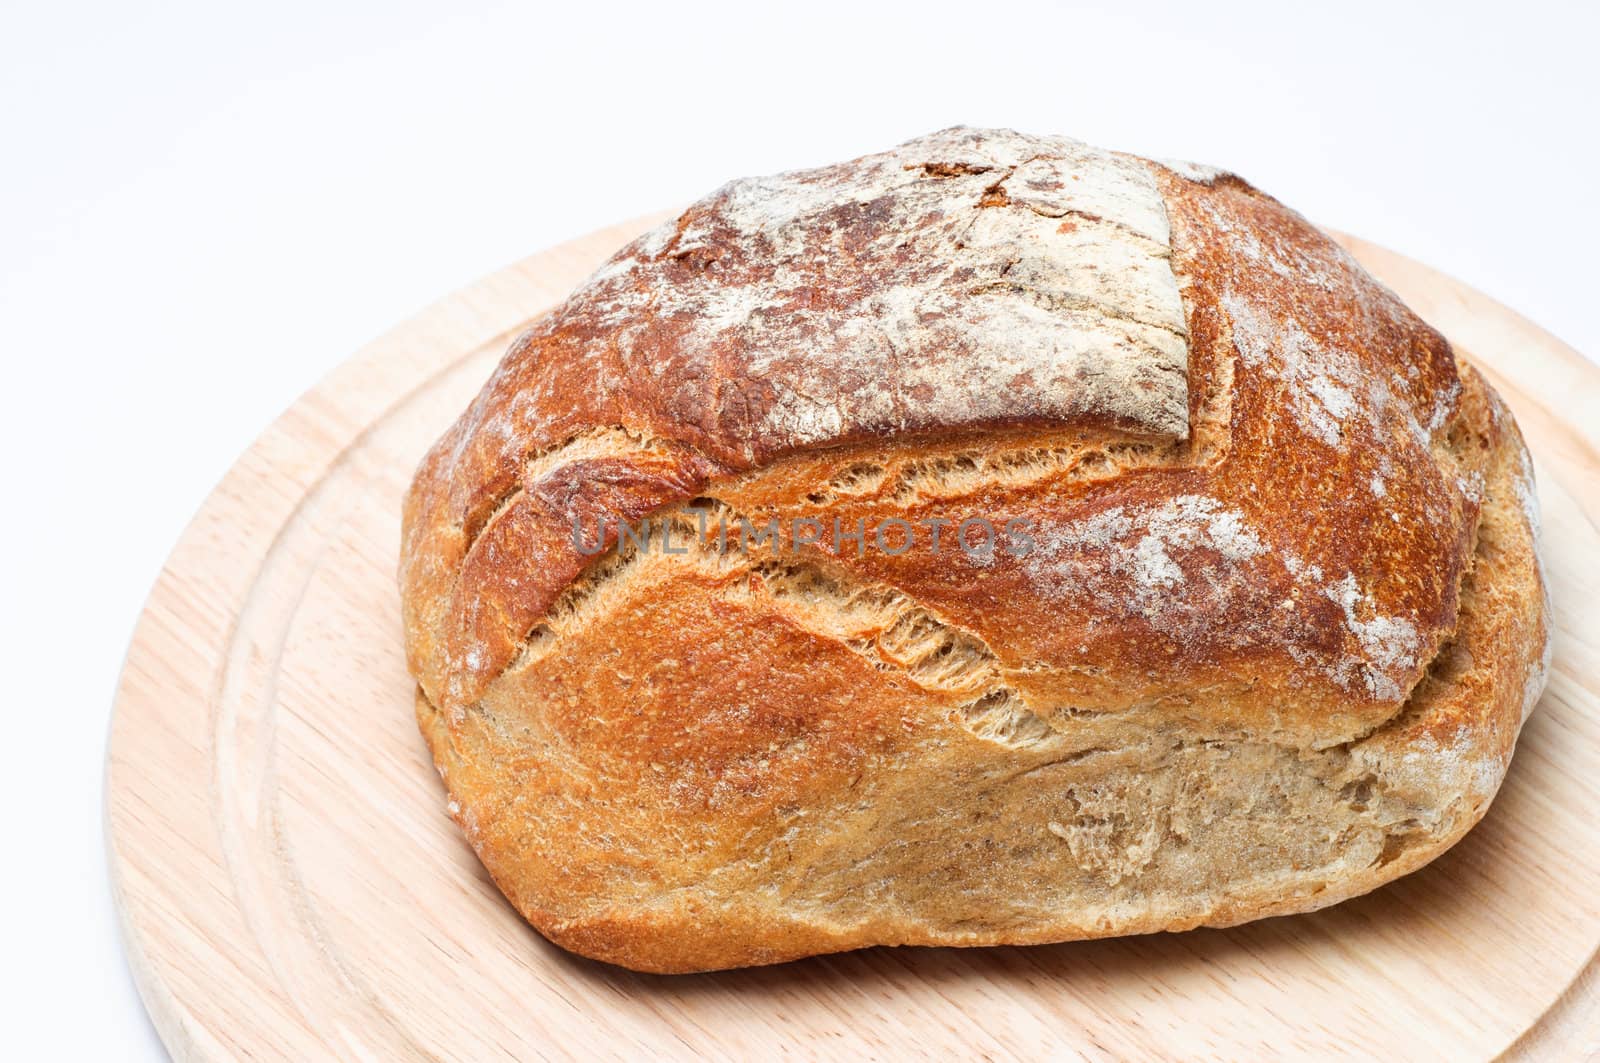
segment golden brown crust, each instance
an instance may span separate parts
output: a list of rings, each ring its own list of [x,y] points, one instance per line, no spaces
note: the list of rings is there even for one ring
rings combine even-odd
[[[761,963],[877,943],[1023,943],[1236,922],[1330,904],[1420,866],[1476,822],[1502,777],[1547,645],[1523,448],[1498,398],[1440,337],[1306,221],[1236,178],[1171,168],[1053,138],[954,129],[842,167],[731,185],[629,248],[515,345],[483,393],[422,464],[407,500],[400,576],[419,717],[466,833],[502,889],[543,933],[570,949],[641,969],[671,971]],[[838,527],[971,516],[1026,522],[1034,550],[861,552]],[[722,548],[689,522],[696,509],[730,522],[815,517],[818,542],[741,552]],[[572,527],[651,516],[680,522],[685,554],[573,539]]]

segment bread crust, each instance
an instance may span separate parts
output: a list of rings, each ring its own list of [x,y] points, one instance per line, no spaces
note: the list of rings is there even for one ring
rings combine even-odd
[[[1306,220],[1234,176],[1001,131],[952,129],[837,167],[731,184],[628,247],[514,345],[478,399],[424,460],[406,500],[400,583],[419,724],[451,794],[450,808],[500,888],[543,934],[570,950],[647,971],[688,971],[764,963],[875,944],[1017,944],[1232,923],[1326,906],[1419,867],[1464,834],[1489,805],[1541,683],[1548,644],[1528,456],[1501,400],[1446,342]],[[838,529],[974,516],[1031,529],[1029,552],[861,549]],[[815,519],[817,541],[727,550],[693,523],[700,511],[723,522]],[[616,523],[652,517],[681,531],[682,554],[617,544]]]

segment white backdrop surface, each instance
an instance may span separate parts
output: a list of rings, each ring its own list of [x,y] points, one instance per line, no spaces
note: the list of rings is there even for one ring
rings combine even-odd
[[[1596,8],[1580,4],[1182,3],[713,5],[329,3],[285,0],[272,4],[7,3],[0,10],[0,430],[5,466],[3,637],[13,747],[3,779],[9,856],[0,891],[10,922],[4,968],[8,1047],[15,1058],[161,1058],[123,964],[106,884],[101,827],[101,766],[111,693],[134,618],[168,548],[213,483],[272,417],[360,344],[440,295],[527,253],[598,226],[691,199],[730,177],[837,160],[957,122],[1063,133],[1136,152],[1222,163],[1319,221],[1361,234],[1454,274],[1523,312],[1593,357],[1600,349],[1592,249],[1599,243]]]

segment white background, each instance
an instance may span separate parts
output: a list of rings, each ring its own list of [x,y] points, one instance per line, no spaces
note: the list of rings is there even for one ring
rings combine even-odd
[[[1600,351],[1595,295],[1598,21],[1593,4],[1232,4],[1217,0],[1141,5],[917,4],[895,9],[811,2],[784,12],[756,3],[710,8],[383,3],[19,4],[0,0],[0,344],[3,355],[3,680],[10,711],[3,874],[5,1040],[13,1058],[160,1056],[124,969],[104,875],[101,768],[109,705],[123,649],[164,554],[209,488],[269,420],[361,343],[449,290],[550,243],[700,195],[729,177],[842,159],[960,121],[1066,134],[1137,152],[1223,163],[1317,220],[1362,234],[1467,279],[1591,354]]]

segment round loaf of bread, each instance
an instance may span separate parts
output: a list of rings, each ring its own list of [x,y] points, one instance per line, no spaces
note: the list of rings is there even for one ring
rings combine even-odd
[[[621,251],[516,341],[480,395],[422,462],[406,501],[399,577],[418,719],[465,835],[505,895],[547,938],[572,951],[645,971],[678,972],[757,964],[877,944],[1017,944],[1220,925],[1327,906],[1418,868],[1460,838],[1485,812],[1543,684],[1547,637],[1530,463],[1513,420],[1487,383],[1435,332],[1308,221],[1229,173],[1100,150],[1070,139],[957,127],[837,166],[730,183]]]

